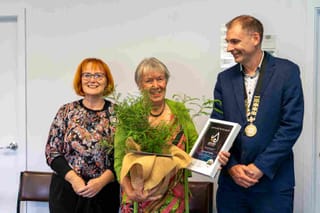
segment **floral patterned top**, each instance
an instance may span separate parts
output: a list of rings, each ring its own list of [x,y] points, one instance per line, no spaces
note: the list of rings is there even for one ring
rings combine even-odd
[[[93,178],[100,176],[105,170],[109,169],[115,174],[113,165],[114,163],[114,153],[113,142],[115,130],[115,124],[116,118],[114,114],[113,105],[110,101],[106,100],[103,110],[92,110],[85,107],[82,102],[84,100],[82,99],[64,105],[59,109],[51,125],[45,151],[46,159],[49,166],[59,175],[64,176],[69,170],[73,169],[80,177]]]

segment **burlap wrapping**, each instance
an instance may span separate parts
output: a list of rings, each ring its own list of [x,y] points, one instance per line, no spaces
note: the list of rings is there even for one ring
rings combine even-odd
[[[160,184],[163,192],[165,190],[168,183],[169,174],[175,173],[178,169],[185,168],[191,163],[191,157],[185,152],[174,145],[170,145],[169,152],[173,157],[166,157],[154,155],[144,155],[132,153],[127,153],[124,158],[122,163],[122,167],[120,176],[120,180],[122,183],[123,178],[130,173],[131,184],[135,189],[143,187],[144,190],[150,190],[157,186]]]

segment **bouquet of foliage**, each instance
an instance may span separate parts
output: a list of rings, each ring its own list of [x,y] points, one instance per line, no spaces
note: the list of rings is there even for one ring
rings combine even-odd
[[[156,126],[150,125],[148,118],[149,117],[152,105],[148,95],[143,92],[141,96],[136,96],[130,95],[122,101],[116,101],[115,110],[117,117],[117,126],[121,126],[127,133],[126,138],[129,138],[128,142],[125,144],[127,150],[133,149],[134,150],[152,153],[163,153],[167,151],[168,146],[167,142],[170,136],[171,128],[168,124],[162,123]],[[135,144],[132,143],[134,140]]]
[[[126,138],[130,138],[127,144],[122,145],[126,146],[126,150],[130,149],[140,151],[152,153],[165,153],[168,148],[167,142],[171,134],[170,134],[173,128],[166,124],[162,123],[156,126],[151,126],[148,120],[151,110],[152,104],[146,91],[144,91],[140,96],[129,95],[121,101],[120,100],[121,94],[115,92],[112,98],[115,102],[115,112],[117,116],[117,122],[116,126],[123,128],[128,134]],[[172,97],[173,100],[183,103],[189,111],[193,119],[202,115],[208,116],[210,113],[207,111],[211,111],[214,101],[221,105],[221,101],[208,99],[204,97],[201,99],[179,94],[174,94]],[[135,144],[132,143],[133,140]]]

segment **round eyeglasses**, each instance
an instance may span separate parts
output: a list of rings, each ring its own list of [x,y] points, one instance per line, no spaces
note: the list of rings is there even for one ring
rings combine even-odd
[[[82,78],[85,80],[90,80],[92,77],[96,80],[101,80],[105,78],[105,74],[103,73],[90,73],[84,72],[86,73],[82,73]]]

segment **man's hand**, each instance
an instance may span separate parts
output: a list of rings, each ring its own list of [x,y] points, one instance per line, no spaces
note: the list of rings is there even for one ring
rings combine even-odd
[[[252,163],[248,165],[246,169],[246,174],[250,177],[258,180],[264,175],[262,171]]]
[[[220,151],[222,152],[219,152],[218,157],[218,161],[222,164],[220,165],[224,166],[228,163],[230,155],[230,153],[225,151]]]
[[[252,186],[258,182],[258,179],[255,178],[247,175],[247,174],[249,171],[249,170],[246,165],[238,164],[229,169],[229,173],[237,185],[247,188]]]

